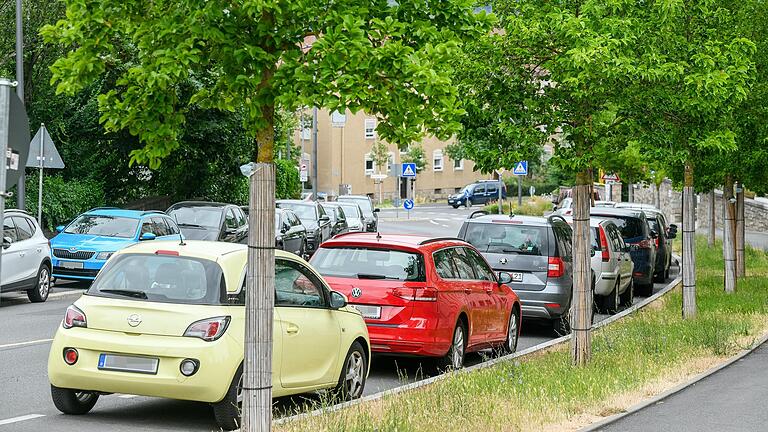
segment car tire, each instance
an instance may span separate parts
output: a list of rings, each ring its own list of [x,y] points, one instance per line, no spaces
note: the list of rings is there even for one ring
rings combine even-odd
[[[632,306],[634,298],[634,282],[631,278],[629,285],[621,295],[620,297],[621,305],[627,307]]]
[[[95,405],[99,397],[97,393],[83,391],[72,389],[61,388],[51,385],[51,397],[56,408],[62,413],[70,415],[82,415],[88,413]]]
[[[566,314],[552,320],[551,322],[553,330],[557,337],[566,336],[564,335],[570,334],[571,330],[570,320],[571,316],[570,307]],[[593,309],[593,321],[594,319],[594,307]]]
[[[503,344],[499,346],[498,351],[500,355],[507,355],[516,352],[520,331],[520,312],[515,307],[510,314],[508,326],[507,336]]]
[[[665,273],[667,272],[663,270],[662,271],[656,274],[654,274],[653,278],[653,282],[657,283],[661,283],[665,282],[666,278]]]
[[[451,206],[455,209],[458,209],[459,205],[453,205]]]
[[[365,386],[368,367],[367,354],[365,350],[359,342],[355,341],[351,346],[345,358],[343,365],[335,391],[335,395],[339,400],[346,401],[361,398]]]
[[[652,295],[653,291],[653,283],[649,283],[647,284],[638,284],[637,287],[637,295],[645,297],[648,297]]]
[[[220,428],[226,431],[236,430],[240,428],[243,378],[243,366],[241,365],[236,372],[224,397],[221,401],[211,404],[214,412],[214,416],[217,424]]]
[[[51,279],[51,271],[50,266],[46,263],[42,263],[37,274],[37,282],[34,288],[27,290],[27,295],[30,301],[34,303],[45,302],[49,295],[52,284]]]
[[[612,291],[608,296],[604,297],[604,306],[606,313],[612,315],[618,312],[619,307],[620,303],[619,297],[620,279],[618,279]]]
[[[465,325],[460,320],[456,326],[453,333],[450,347],[445,355],[438,359],[437,363],[439,370],[454,370],[461,369],[464,364],[464,359],[466,351],[466,346],[467,338]]]

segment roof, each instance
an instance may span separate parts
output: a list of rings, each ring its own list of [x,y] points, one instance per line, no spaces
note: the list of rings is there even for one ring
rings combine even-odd
[[[211,260],[215,261],[224,256],[235,252],[247,253],[248,245],[226,242],[191,240],[186,240],[183,245],[177,240],[169,240],[167,241],[143,241],[115,253],[117,254],[130,253],[144,253],[155,254],[158,250],[179,252],[180,256],[185,256]],[[275,250],[275,257],[284,257],[292,255],[280,250]]]
[[[639,217],[642,215],[644,215],[643,210],[638,209],[607,207],[594,207],[590,209],[590,214],[597,216],[622,216]]]
[[[594,228],[602,224],[612,224],[613,222],[609,219],[602,219],[590,218],[590,227]],[[573,218],[573,215],[563,216],[568,224],[571,225],[573,224]]]
[[[413,249],[433,248],[438,247],[447,243],[452,244],[466,244],[463,240],[456,238],[438,238],[431,236],[408,234],[390,234],[368,233],[358,233],[357,232],[339,235],[323,243],[320,247],[347,246],[386,246],[398,248]]]
[[[277,199],[276,204],[293,204],[310,206],[314,206],[318,204],[320,204],[314,201],[308,201],[289,199],[284,199],[282,200],[278,200]]]
[[[512,216],[503,214],[502,215],[496,214],[488,214],[490,215],[480,216],[472,219],[468,219],[467,222],[476,223],[485,223],[489,224],[498,223],[515,223],[532,226],[549,226],[550,224],[548,218],[537,216],[516,215]]]
[[[165,213],[159,210],[146,211],[142,210],[130,210],[106,207],[104,207],[91,209],[83,214],[130,218],[139,219],[147,215],[152,215],[167,216]]]
[[[222,207],[230,205],[234,205],[235,204],[230,204],[218,202],[200,201],[183,201],[172,204],[169,208],[169,211],[171,208],[186,207],[190,206],[201,207]]]
[[[362,199],[371,200],[369,199],[371,198],[366,195],[342,195],[337,197],[337,201],[341,200],[350,199]]]
[[[660,210],[653,205],[649,204],[638,203],[630,202],[620,202],[615,205],[616,208],[626,208],[648,210]]]
[[[7,213],[20,213],[26,215],[30,215],[30,213],[25,210],[14,208],[10,208],[12,209],[5,209],[4,211]]]

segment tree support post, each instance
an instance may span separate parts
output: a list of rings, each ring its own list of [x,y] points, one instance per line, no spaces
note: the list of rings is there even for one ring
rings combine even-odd
[[[716,233],[716,226],[715,199],[716,199],[714,190],[711,190],[708,195],[709,197],[708,220],[709,220],[708,231],[708,246],[713,247],[715,243]]]
[[[572,362],[574,366],[583,366],[587,364],[591,355],[591,337],[593,297],[591,288],[590,241],[590,198],[591,177],[588,171],[583,171],[577,174],[576,184],[573,194],[574,213],[573,218],[573,261],[574,277],[571,313],[571,332]]]
[[[723,193],[723,208],[724,212],[723,235],[724,273],[724,288],[726,293],[733,293],[736,289],[736,256],[735,243],[736,231],[735,226],[736,200],[733,194],[734,184],[731,174],[726,175]]]
[[[745,213],[744,190],[742,182],[738,182],[736,185],[736,236],[736,274],[737,278],[743,278],[746,276],[745,249]]]
[[[682,269],[683,277],[683,309],[682,314],[684,319],[695,318],[697,309],[696,302],[695,254],[695,233],[694,182],[694,174],[693,167],[690,163],[686,163],[685,167],[683,197],[683,265]]]

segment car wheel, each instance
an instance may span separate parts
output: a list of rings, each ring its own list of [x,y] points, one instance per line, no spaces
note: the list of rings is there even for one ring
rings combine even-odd
[[[53,402],[56,408],[64,414],[75,415],[82,415],[88,413],[95,405],[99,397],[97,393],[90,392],[71,389],[61,388],[51,385],[51,394]]]
[[[605,308],[607,313],[612,315],[618,312],[620,302],[619,297],[620,279],[618,279],[612,291],[609,295],[604,298],[604,302]]]
[[[226,394],[224,398],[220,401],[212,404],[215,419],[218,426],[224,430],[230,431],[239,429],[240,425],[240,412],[242,404],[243,371],[241,366],[237,371],[231,382]]]
[[[513,309],[510,315],[508,326],[507,338],[499,350],[501,355],[507,355],[516,352],[516,348],[518,343],[520,328],[520,315],[517,309]]]
[[[655,274],[653,278],[653,282],[660,283],[661,283],[665,282],[666,278],[665,273],[667,272],[663,270],[657,274]]]
[[[631,278],[629,285],[621,295],[620,300],[622,306],[628,307],[632,306],[634,297],[634,282]]]
[[[653,291],[653,282],[649,283],[643,284],[637,284],[637,295],[645,297],[648,297],[652,295]]]
[[[362,346],[359,342],[355,341],[351,346],[346,356],[336,389],[335,393],[340,400],[348,401],[361,397],[365,386],[367,370],[367,364],[366,353]]]
[[[451,206],[455,209],[458,209],[459,205],[453,205]]]
[[[570,334],[571,330],[571,312],[569,308],[566,314],[553,320],[552,319],[552,324],[553,330],[558,337],[563,336]]]
[[[34,288],[27,290],[27,294],[30,301],[35,303],[40,302],[44,302],[47,300],[51,287],[51,277],[50,268],[47,263],[43,263],[38,270],[37,283]]]
[[[453,333],[451,345],[446,355],[438,360],[438,367],[442,370],[457,370],[462,368],[464,364],[466,341],[465,329],[463,324],[460,320],[457,324]]]

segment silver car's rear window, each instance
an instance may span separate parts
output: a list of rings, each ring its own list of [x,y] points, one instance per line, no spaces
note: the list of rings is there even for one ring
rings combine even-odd
[[[549,255],[549,244],[546,227],[507,223],[469,223],[465,235],[465,240],[484,253],[513,253],[526,255],[543,256]]]
[[[215,262],[203,259],[161,254],[125,254],[116,256],[107,263],[87,292],[90,295],[143,301],[207,305],[218,305],[226,302],[226,288],[221,267]]]

